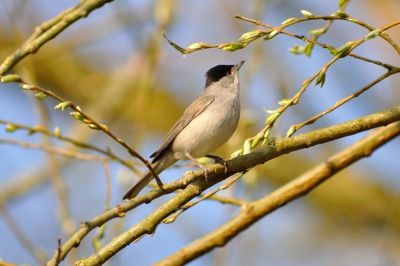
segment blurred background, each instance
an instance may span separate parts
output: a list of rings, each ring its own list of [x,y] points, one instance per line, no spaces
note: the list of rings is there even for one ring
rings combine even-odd
[[[248,1],[181,1],[177,0],[143,1],[113,1],[93,12],[86,18],[78,21],[40,49],[37,54],[28,56],[10,72],[20,74],[25,80],[50,90],[80,106],[85,113],[104,125],[146,158],[158,148],[167,132],[188,105],[203,89],[206,71],[217,64],[233,64],[246,59],[241,71],[241,91],[242,113],[240,125],[231,140],[215,154],[227,158],[241,147],[245,139],[253,136],[262,128],[267,116],[263,108],[274,110],[282,99],[292,97],[301,87],[302,82],[317,71],[333,57],[324,49],[315,46],[311,58],[291,54],[288,49],[297,44],[305,45],[299,40],[281,34],[267,42],[259,40],[234,53],[211,49],[183,56],[169,45],[162,35],[162,30],[174,42],[183,47],[196,42],[214,44],[236,41],[243,33],[262,28],[234,18],[236,13],[276,26],[290,17],[302,17],[300,10],[305,9],[317,15],[330,15],[338,10],[337,1],[294,0]],[[58,111],[53,108],[58,104],[54,99],[37,100],[33,93],[20,90],[17,84],[1,84],[0,111],[0,172],[0,258],[11,263],[39,265],[52,256],[60,236],[63,244],[82,222],[90,220],[104,211],[107,185],[105,165],[97,161],[77,160],[5,143],[5,140],[45,144],[76,152],[101,156],[97,153],[36,133],[29,135],[22,129],[9,133],[4,130],[7,121],[30,126],[40,125],[52,131],[58,125],[63,135],[106,149],[132,162],[141,172],[145,169],[138,160],[132,159],[121,146],[104,134],[79,123],[69,115],[70,110]],[[309,194],[273,212],[226,245],[194,261],[189,265],[400,265],[400,188],[399,139],[394,139],[368,158],[339,173]],[[214,201],[205,201],[182,214],[173,224],[158,226],[156,234],[130,245],[110,260],[109,265],[148,265],[161,259],[221,225],[239,211],[238,207],[225,205]],[[329,68],[324,88],[309,86],[298,105],[289,108],[273,127],[272,136],[284,137],[290,125],[302,122],[332,106],[339,100],[362,88],[384,73],[385,69],[347,56]],[[363,133],[284,156],[257,167],[243,177],[234,186],[219,194],[250,201],[259,199],[367,134]],[[78,2],[64,0],[54,1],[0,0],[0,62],[17,49],[32,33],[35,27],[57,15]],[[332,125],[399,105],[399,77],[393,76],[313,124],[305,127],[296,134]],[[377,28],[399,20],[400,2],[396,0],[351,1],[345,12]],[[169,197],[162,197],[129,213],[122,219],[109,222],[102,242],[106,243],[148,215]],[[139,176],[118,162],[110,162],[109,167],[111,182],[110,207],[121,203],[122,196]],[[337,21],[319,41],[337,47],[367,35],[367,30],[349,22]],[[389,44],[379,37],[360,45],[354,52],[365,57],[398,66],[399,56]],[[78,259],[90,256],[94,252],[91,241],[97,234],[96,229],[84,239],[78,248],[72,251],[62,265],[72,265]],[[184,162],[162,173],[161,177],[166,183],[179,178],[183,172],[195,168]],[[287,30],[298,35],[306,35],[307,31],[323,27],[326,21],[314,21],[295,25]],[[400,43],[400,27],[395,27],[387,32],[396,43]]]

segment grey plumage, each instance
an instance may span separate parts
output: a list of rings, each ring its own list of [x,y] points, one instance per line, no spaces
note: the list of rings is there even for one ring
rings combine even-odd
[[[239,88],[240,88],[238,71],[245,61],[242,61],[236,65],[219,65],[210,69],[206,74],[206,82],[205,87],[201,95],[196,98],[179,119],[168,133],[160,148],[149,157],[153,158],[152,166],[157,175],[180,160],[186,160],[191,158],[197,158],[205,156],[214,151],[227,142],[233,134],[237,127],[240,115],[240,109]],[[148,170],[135,185],[124,195],[123,199],[129,199],[133,198],[154,178]],[[195,160],[196,164],[200,164]]]

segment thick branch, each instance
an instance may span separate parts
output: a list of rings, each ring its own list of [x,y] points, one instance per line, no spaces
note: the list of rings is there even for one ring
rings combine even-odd
[[[171,256],[153,265],[161,266],[172,265],[183,265],[193,260],[217,247],[224,246],[233,238],[271,212],[297,198],[306,194],[331,177],[336,173],[362,158],[370,156],[372,152],[400,134],[400,123],[396,123],[387,127],[379,129],[372,133],[323,162],[294,180],[276,190],[258,201],[244,205],[238,215],[220,227],[193,242],[187,246],[182,248]]]
[[[127,211],[137,206],[141,203],[150,201],[155,198],[159,197],[167,192],[171,193],[177,189],[183,188],[190,184],[192,184],[165,203],[161,207],[146,218],[122,234],[116,237],[99,251],[88,258],[77,262],[76,265],[99,265],[105,262],[118,252],[131,243],[146,234],[151,234],[162,220],[181,208],[185,204],[208,188],[235,173],[241,172],[284,154],[297,150],[310,147],[364,131],[377,127],[386,125],[400,120],[400,106],[395,108],[353,120],[337,125],[296,136],[292,138],[276,139],[273,145],[268,146],[252,153],[234,159],[228,162],[229,173],[224,174],[224,166],[216,164],[209,167],[211,176],[207,182],[199,179],[204,178],[202,170],[198,170],[178,180],[167,185],[166,192],[160,189],[152,191],[118,207],[119,212],[114,209],[97,217],[96,220],[100,220],[101,224],[95,224],[98,226],[105,222],[117,216],[118,213]],[[286,197],[282,198],[276,197],[276,193],[266,202],[246,205],[239,217],[250,217],[248,215],[257,215],[255,220],[260,219],[264,210],[265,206],[269,201],[274,200],[277,204],[275,209],[296,197],[304,194],[314,187],[323,181],[314,181],[313,186],[301,192],[303,184],[298,182],[294,186],[298,188],[293,195],[285,195],[288,185],[277,191]],[[71,247],[65,245],[60,249],[62,250],[61,259],[63,258]],[[92,228],[82,228],[86,232],[76,232],[82,237],[88,233]],[[67,242],[78,243],[81,238],[76,239],[74,237]],[[259,213],[254,213],[253,207],[260,208]],[[248,220],[242,230],[248,227],[251,223]],[[331,170],[331,175],[342,168],[335,169]],[[329,163],[328,167],[340,167],[333,164]],[[87,225],[95,226],[90,221]],[[383,143],[375,139],[376,143]],[[224,244],[215,244],[214,247]],[[285,193],[280,192],[283,189]],[[229,239],[231,238],[227,238],[225,244]]]

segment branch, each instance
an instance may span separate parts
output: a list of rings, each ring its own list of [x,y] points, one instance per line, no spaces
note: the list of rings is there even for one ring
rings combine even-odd
[[[400,123],[396,123],[387,127],[379,129],[343,150],[287,184],[279,188],[270,194],[259,200],[242,206],[241,210],[237,216],[218,228],[185,247],[182,248],[177,252],[153,265],[161,266],[172,265],[183,265],[208,252],[217,247],[224,246],[232,239],[262,218],[273,211],[299,197],[305,195],[339,171],[343,169],[362,158],[370,156],[372,152],[400,134]]]
[[[80,107],[74,104],[70,101],[67,101],[53,92],[49,90],[44,89],[40,87],[29,83],[25,81],[19,76],[14,74],[12,74],[5,76],[0,76],[0,83],[7,83],[12,82],[21,83],[20,88],[24,90],[33,91],[39,91],[39,93],[35,94],[35,97],[41,100],[45,99],[49,96],[54,99],[60,102],[55,108],[57,110],[63,110],[66,108],[70,108],[75,111],[69,114],[79,121],[89,126],[89,128],[96,130],[101,130],[125,148],[130,155],[137,158],[145,164],[156,180],[159,187],[164,187],[164,185],[161,181],[149,162],[122,140],[112,133],[107,126],[99,123],[90,117],[82,111]]]
[[[34,32],[22,46],[6,58],[0,66],[0,75],[4,74],[25,57],[38,51],[40,47],[55,37],[72,24],[79,19],[87,17],[92,11],[101,7],[107,3],[114,0],[86,0],[79,3],[79,4],[60,13],[59,15],[37,27]]]
[[[62,130],[56,128],[54,133],[47,130],[41,125],[36,125],[32,127],[0,119],[0,124],[6,124],[6,131],[11,133],[17,130],[22,129],[27,130],[29,135],[33,134],[38,132],[44,135],[52,137],[72,144],[77,147],[85,149],[89,149],[100,153],[107,156],[112,160],[119,162],[128,168],[133,172],[141,176],[141,173],[132,165],[136,162],[125,160],[119,157],[113,153],[110,149],[105,150],[88,143],[83,142],[75,139],[70,138],[61,134],[60,131]]]
[[[62,260],[68,251],[80,242],[82,238],[94,228],[101,225],[111,219],[118,217],[124,216],[124,213],[144,203],[148,203],[166,193],[171,193],[178,189],[187,188],[181,191],[171,199],[165,203],[143,220],[135,225],[125,232],[115,238],[96,253],[86,259],[76,262],[76,265],[99,265],[105,262],[123,248],[147,234],[152,234],[160,222],[179,209],[188,202],[208,188],[236,173],[245,171],[250,168],[268,161],[279,156],[301,149],[310,147],[381,126],[385,126],[389,124],[400,120],[400,106],[392,109],[349,121],[341,124],[299,135],[291,138],[279,139],[275,139],[271,145],[227,162],[229,171],[227,174],[224,174],[224,167],[218,164],[214,164],[209,167],[210,173],[209,181],[204,181],[204,174],[202,170],[198,170],[186,175],[182,178],[167,185],[165,190],[160,189],[154,190],[116,207],[108,212],[101,214],[90,222],[85,223],[79,231],[70,239],[65,244],[61,249],[61,255],[56,254],[48,265],[56,265],[55,259],[58,255]]]

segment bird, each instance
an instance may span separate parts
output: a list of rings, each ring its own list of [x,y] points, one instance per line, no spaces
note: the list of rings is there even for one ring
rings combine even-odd
[[[210,154],[228,141],[237,128],[240,116],[240,93],[239,70],[245,61],[244,60],[235,65],[218,65],[208,70],[205,75],[206,79],[204,90],[188,107],[183,114],[173,126],[166,136],[159,149],[149,157],[153,159],[151,166],[158,175],[166,169],[180,160],[190,160],[203,170],[206,180],[209,173],[208,169],[199,162],[195,158],[206,157],[212,158],[218,163],[222,163],[227,171],[226,162],[221,158]],[[131,189],[123,196],[123,200],[135,198],[146,185],[154,178],[150,171],[147,171]]]

